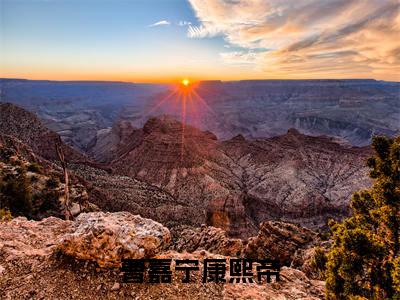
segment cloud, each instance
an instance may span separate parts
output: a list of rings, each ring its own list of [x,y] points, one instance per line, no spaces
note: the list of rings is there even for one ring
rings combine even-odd
[[[219,33],[217,29],[212,27],[208,27],[208,28],[202,25],[200,26],[189,25],[187,36],[191,38],[198,38],[213,37],[217,35]]]
[[[400,59],[399,55],[400,41],[398,37],[400,30],[399,2],[395,0],[306,0],[302,1],[282,0],[223,0],[219,1],[207,0],[189,0],[192,7],[200,23],[196,26],[189,25],[187,35],[191,38],[204,38],[222,36],[232,48],[238,47],[245,50],[220,53],[225,63],[251,63],[265,72],[266,76],[297,77],[370,77],[400,80]],[[261,49],[273,49],[270,51],[256,51]]]
[[[192,24],[191,22],[187,21],[182,21],[182,20],[178,22],[178,26],[182,26],[183,27],[184,26],[188,26]]]
[[[260,61],[260,53],[254,52],[250,50],[251,51],[236,51],[220,53],[220,55],[223,61],[230,64],[249,65],[256,65],[261,62]]]
[[[163,20],[159,21],[148,26],[150,27],[154,27],[161,26],[169,25],[172,24],[168,21],[166,20]]]

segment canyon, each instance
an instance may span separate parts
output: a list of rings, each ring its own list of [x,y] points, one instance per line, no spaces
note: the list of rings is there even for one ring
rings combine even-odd
[[[350,200],[354,192],[369,188],[372,184],[366,162],[373,153],[369,144],[373,134],[398,135],[400,129],[399,84],[369,80],[340,80],[201,82],[196,87],[196,96],[189,100],[187,114],[183,117],[181,103],[167,98],[176,91],[174,86],[95,82],[57,82],[2,79],[0,112],[0,208],[11,208],[12,217],[0,214],[0,286],[8,300],[21,295],[26,298],[52,297],[57,298],[74,297],[139,298],[152,296],[173,299],[177,294],[198,299],[278,299],[322,299],[324,295],[323,273],[315,267],[315,255],[328,251],[331,242],[327,236],[329,219],[340,220],[350,215]],[[281,262],[282,281],[265,286],[255,285],[245,289],[239,285],[183,285],[176,280],[165,288],[122,285],[116,268],[124,257],[201,259],[234,257],[275,258]],[[64,220],[65,202],[63,173],[56,150],[56,143],[66,157],[68,170],[72,220]],[[23,285],[18,283],[21,277],[26,278]],[[200,281],[197,273],[193,278]]]
[[[337,138],[339,142],[359,146],[367,146],[373,134],[383,134],[391,137],[400,133],[400,118],[399,83],[380,81],[369,79],[347,80],[254,80],[225,82],[217,81],[205,81],[194,84],[195,93],[188,102],[185,122],[204,131],[211,131],[220,139],[229,139],[239,134],[247,138],[262,138],[278,136],[286,133],[291,127],[306,135],[326,135]],[[81,150],[86,151],[93,138],[112,130],[113,125],[120,120],[125,120],[134,127],[141,129],[149,118],[167,114],[182,122],[182,108],[177,98],[177,86],[172,84],[142,84],[121,82],[41,81],[14,79],[0,79],[0,102],[10,102],[23,107],[38,115],[45,125],[57,133],[69,144]]]
[[[324,136],[315,137],[303,135],[293,128],[281,136],[262,139],[247,139],[240,135],[228,140],[221,141],[213,134],[182,123],[168,116],[149,119],[142,128],[136,129],[122,120],[114,126],[114,130],[93,142],[88,154],[94,153],[92,158],[64,144],[66,155],[71,157],[69,167],[73,175],[80,179],[88,191],[88,200],[103,210],[114,211],[124,210],[157,220],[170,227],[173,233],[184,226],[197,227],[204,224],[221,228],[233,237],[247,238],[257,233],[260,223],[267,220],[276,220],[294,222],[314,230],[326,230],[328,218],[340,219],[349,214],[349,202],[353,192],[370,186],[365,160],[371,153],[368,147],[353,147],[337,143],[336,139]],[[14,136],[27,144],[39,156],[47,160],[56,160],[54,152],[54,138],[57,134],[46,128],[36,116],[11,104],[0,104],[1,123],[0,130],[1,134]]]

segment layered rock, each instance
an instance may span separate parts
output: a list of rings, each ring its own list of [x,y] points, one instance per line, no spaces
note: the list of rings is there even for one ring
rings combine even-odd
[[[118,157],[119,153],[123,153],[125,147],[129,145],[131,141],[130,136],[134,133],[134,129],[130,122],[121,120],[121,121],[116,123],[110,128],[106,128],[98,131],[95,136],[88,145],[89,154],[97,160],[95,161],[105,162],[109,162]]]
[[[172,234],[183,225],[195,225],[202,221],[203,214],[195,211],[191,203],[174,197],[169,193],[149,183],[126,176],[122,176],[115,174],[111,174],[103,170],[80,164],[73,164],[69,166],[74,173],[85,179],[89,192],[89,200],[103,210],[108,211],[127,211],[162,223],[170,228]]]
[[[64,236],[59,246],[60,250],[67,255],[75,257],[79,259],[95,261],[101,266],[120,266],[121,259],[128,258],[135,259],[148,258],[153,256],[169,247],[171,239],[169,231],[159,223],[149,219],[145,219],[137,215],[133,215],[127,212],[109,213],[98,212],[94,213],[80,214],[75,221],[74,225],[73,232]]]
[[[119,155],[111,163],[112,168],[118,174],[145,181],[167,192],[178,202],[186,203],[192,225],[198,226],[203,223],[224,229],[232,236],[246,238],[257,233],[259,223],[266,220],[277,219],[296,222],[314,229],[325,227],[328,218],[339,218],[348,215],[348,204],[353,192],[368,187],[370,183],[365,162],[371,151],[367,148],[351,148],[338,144],[333,138],[304,136],[294,129],[289,130],[285,135],[269,139],[246,140],[242,135],[227,141],[219,141],[211,134],[180,123],[167,117],[159,119],[150,119],[141,130],[132,130],[125,139],[131,141],[119,149]]]
[[[275,299],[291,299],[314,300],[324,299],[325,283],[322,281],[309,279],[304,273],[298,270],[285,267],[283,267],[280,273],[281,281],[270,285],[252,285],[250,289],[247,285],[234,284],[227,286],[224,291],[224,299],[250,299],[254,300]]]
[[[243,254],[247,257],[259,259],[264,258],[278,259],[281,264],[289,266],[293,260],[296,253],[299,249],[307,249],[318,243],[317,234],[314,232],[305,228],[292,224],[275,221],[268,221],[261,224],[258,235],[249,239]]]
[[[93,187],[89,192],[89,197],[106,210],[128,210],[164,222],[167,226],[191,225],[198,226],[204,223],[224,229],[232,236],[246,238],[257,233],[259,223],[266,220],[277,219],[297,222],[312,229],[324,227],[328,218],[339,218],[348,214],[348,204],[352,193],[369,185],[364,159],[370,154],[368,148],[348,148],[327,137],[309,137],[290,129],[286,135],[269,139],[246,140],[242,135],[227,141],[218,141],[214,135],[183,124],[168,117],[150,119],[142,129],[135,129],[125,122],[114,126],[119,135],[117,144],[109,143],[101,154],[114,170],[112,175],[97,169],[88,167],[89,161],[72,167]],[[4,122],[0,129],[14,134],[36,145],[36,151],[41,151],[35,143],[48,145],[54,142],[42,135],[46,128],[32,119],[32,127],[37,129],[34,133],[26,123],[32,115],[11,105],[3,104],[2,111],[11,122],[7,129]],[[51,155],[43,149],[43,154],[51,158],[56,150],[47,148]],[[152,194],[150,202],[147,193]]]
[[[191,126],[183,126],[180,122],[166,117],[159,119],[150,119],[141,130],[133,132],[130,136],[130,144],[124,148],[125,152],[111,162],[112,167],[117,174],[128,176],[150,183],[169,193],[180,202],[185,203],[189,208],[187,213],[195,226],[206,222],[207,206],[219,199],[232,199],[232,215],[224,212],[220,215],[226,214],[235,218],[235,222],[230,222],[236,226],[237,232],[233,227],[229,229],[233,235],[249,234],[248,222],[245,218],[244,212],[240,215],[234,212],[239,211],[240,197],[241,193],[239,187],[240,183],[235,177],[236,166],[226,154],[218,149],[218,142],[213,134],[201,131]],[[209,225],[214,225],[212,220],[216,220],[211,213]]]
[[[9,135],[13,136],[20,140],[25,144],[32,148],[33,152],[42,157],[49,160],[57,160],[58,158],[55,145],[59,142],[59,136],[54,132],[45,127],[39,119],[32,113],[19,107],[9,103],[0,103],[0,134]],[[60,145],[68,161],[88,161],[87,157],[62,142]]]
[[[174,247],[177,251],[182,252],[182,251],[193,252],[197,250],[206,250],[213,253],[229,256],[240,256],[244,247],[242,240],[238,239],[233,239],[228,237],[225,231],[219,228],[204,225],[199,228],[190,229],[186,229],[182,231],[179,235],[179,237],[175,243]]]
[[[277,219],[300,223],[304,226],[316,229],[326,226],[327,219],[348,215],[348,204],[353,192],[370,186],[366,164],[366,159],[372,152],[367,148],[354,148],[344,147],[328,137],[312,137],[303,135],[294,129],[290,129],[287,134],[269,139],[245,140],[241,138],[236,138],[221,143],[221,149],[240,166],[243,195],[243,205],[247,214],[257,223],[261,222],[267,219]]]

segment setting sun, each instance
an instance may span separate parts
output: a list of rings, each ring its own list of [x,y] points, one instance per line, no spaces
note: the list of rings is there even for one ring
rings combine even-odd
[[[187,79],[183,79],[181,82],[184,86],[188,86],[190,83],[191,82]]]

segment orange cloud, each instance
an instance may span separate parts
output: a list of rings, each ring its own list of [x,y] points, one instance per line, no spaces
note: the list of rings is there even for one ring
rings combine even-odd
[[[352,0],[336,0],[322,1],[318,0],[298,1],[284,0],[280,1],[256,0],[219,1],[207,0],[189,0],[201,24],[200,26],[189,28],[188,36],[192,38],[203,38],[221,35],[232,46],[243,48],[221,53],[223,61],[230,64],[253,64],[255,69],[262,71],[266,77],[302,78],[323,77],[337,78],[350,77],[369,77],[392,80],[400,80],[400,38],[399,2],[396,0],[372,1]]]

